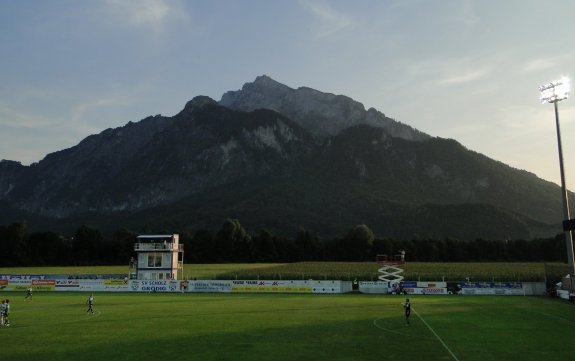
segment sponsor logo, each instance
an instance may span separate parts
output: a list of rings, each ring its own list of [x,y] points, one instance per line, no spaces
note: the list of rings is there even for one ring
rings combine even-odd
[[[105,285],[112,285],[117,286],[126,285],[128,284],[128,280],[111,279],[107,279],[103,281]]]
[[[47,280],[33,279],[32,281],[32,285],[35,286],[53,286],[56,284],[55,280]]]
[[[133,291],[137,291],[138,290],[140,286],[140,282],[138,281],[132,281],[131,284],[131,288]]]

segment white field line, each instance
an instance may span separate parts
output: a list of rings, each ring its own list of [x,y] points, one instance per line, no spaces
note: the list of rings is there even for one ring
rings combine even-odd
[[[566,322],[573,324],[575,324],[575,322],[565,318],[546,313],[542,313],[543,315],[560,320]]]
[[[428,328],[435,336],[449,353],[452,356],[455,361],[459,361],[459,360],[455,355],[449,348],[445,343],[439,336],[423,318],[418,314],[416,310],[412,308],[412,309],[414,312],[419,318]]]

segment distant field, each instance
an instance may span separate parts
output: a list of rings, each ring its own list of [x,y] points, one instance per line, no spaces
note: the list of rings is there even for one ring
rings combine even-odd
[[[24,267],[0,268],[0,274],[99,274],[103,275],[108,274],[128,274],[128,265],[124,266],[93,266],[71,267]],[[187,279],[213,279],[222,273],[243,271],[244,269],[256,270],[260,268],[265,268],[278,266],[281,264],[186,264],[184,267],[184,274]]]
[[[548,277],[563,277],[567,272],[567,266],[562,264],[526,263],[435,263],[414,262],[403,264],[405,280],[435,281],[441,280],[450,281],[460,281],[468,278],[472,281],[543,281]],[[219,274],[218,279],[304,279],[377,280],[378,270],[382,266],[372,262],[301,262],[297,263],[284,264],[255,269],[248,268],[235,270]]]
[[[399,360],[490,360],[507,361],[573,360],[575,345],[572,341],[575,324],[575,307],[568,302],[544,297],[501,296],[411,296],[413,308],[411,326],[405,325],[401,303],[404,297],[354,294],[339,295],[261,294],[123,294],[95,293],[94,315],[86,313],[86,294],[76,293],[36,292],[32,301],[24,301],[24,293],[0,292],[0,298],[11,298],[12,310],[10,327],[0,327],[0,359],[4,361],[49,360],[249,360],[311,360]]]
[[[286,264],[185,264],[184,269],[184,274],[187,279],[304,279],[376,280],[379,274],[377,270],[382,266],[372,262],[299,262]],[[544,281],[546,277],[559,278],[567,273],[567,265],[558,263],[548,264],[538,263],[440,263],[408,262],[403,266],[405,270],[404,277],[409,280],[434,281],[442,280],[449,281],[461,281],[467,278],[471,281]],[[0,274],[128,274],[127,266],[99,266],[97,267],[36,267],[14,268],[0,268]]]

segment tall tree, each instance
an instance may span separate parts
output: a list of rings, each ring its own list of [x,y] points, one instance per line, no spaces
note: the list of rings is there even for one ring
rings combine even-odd
[[[297,236],[295,242],[300,252],[299,251],[300,260],[305,261],[317,260],[321,259],[321,249],[322,249],[319,237],[313,234],[309,231],[301,227],[298,230]]]
[[[197,230],[192,239],[190,249],[185,249],[186,255],[191,254],[185,257],[190,257],[193,261],[201,263],[212,262],[218,260],[215,254],[214,238],[212,234],[205,230]]]
[[[362,224],[351,229],[343,240],[343,251],[345,252],[344,259],[351,261],[363,261],[367,259],[369,252],[372,248],[375,236],[372,230],[364,224]]]
[[[90,264],[98,264],[100,258],[100,251],[107,252],[101,246],[103,238],[99,230],[83,225],[77,229],[77,230],[72,241],[72,248],[75,264],[81,264],[85,265]]]
[[[254,260],[258,262],[267,262],[278,261],[278,255],[276,245],[276,238],[272,234],[272,233],[266,230],[261,230],[258,236],[253,239],[255,253]]]
[[[250,236],[237,219],[226,219],[220,230],[217,234],[215,239],[216,251],[219,255],[219,260],[249,261],[253,254],[253,243]]]
[[[63,238],[59,234],[51,232],[41,232],[37,233],[32,233],[28,238],[28,246],[30,258],[29,266],[42,266],[49,265],[53,266],[65,264],[68,262],[67,257],[68,253],[63,242]]]

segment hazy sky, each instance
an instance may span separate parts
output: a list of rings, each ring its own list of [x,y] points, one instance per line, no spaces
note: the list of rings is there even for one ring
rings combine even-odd
[[[215,0],[0,0],[0,159],[16,160],[26,164],[39,161],[49,153],[73,146],[87,136],[156,114],[173,116],[194,96],[207,95],[218,101],[226,90],[237,90],[263,73],[293,88],[308,86],[328,93],[343,94],[433,136],[456,139],[466,147],[517,168],[525,169],[545,179],[560,183],[553,105],[540,105],[538,86],[565,75],[575,78],[575,0],[399,0],[395,1]],[[575,188],[575,98],[559,103],[568,186]]]

